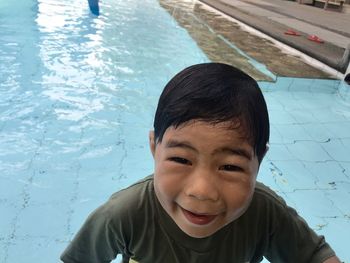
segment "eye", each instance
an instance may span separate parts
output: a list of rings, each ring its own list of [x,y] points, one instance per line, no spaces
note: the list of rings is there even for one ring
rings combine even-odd
[[[187,165],[191,165],[191,162],[188,160],[184,158],[178,157],[172,157],[168,159],[173,162],[175,162],[181,164]]]
[[[224,165],[220,167],[219,170],[221,170],[231,172],[239,172],[244,170],[240,167],[235,165]]]

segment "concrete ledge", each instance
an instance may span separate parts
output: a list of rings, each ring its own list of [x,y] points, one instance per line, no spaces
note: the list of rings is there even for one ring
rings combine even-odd
[[[202,2],[244,23],[283,43],[296,49],[342,73],[345,73],[349,63],[349,53],[345,49],[328,42],[322,44],[311,41],[307,39],[307,35],[301,32],[301,36],[292,36],[284,34],[285,31],[292,27],[287,27],[287,26],[276,22],[264,17],[248,13],[233,6],[225,4],[219,0],[199,0]]]

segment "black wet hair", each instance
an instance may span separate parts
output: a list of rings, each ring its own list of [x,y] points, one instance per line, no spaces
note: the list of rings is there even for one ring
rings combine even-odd
[[[176,128],[185,123],[196,120],[208,122],[214,124],[225,122],[232,122],[232,129],[239,129],[242,134],[251,144],[260,163],[264,157],[269,139],[269,118],[266,103],[262,93],[256,81],[251,77],[242,71],[230,65],[219,63],[204,63],[191,66],[183,70],[173,77],[165,87],[159,99],[154,122],[155,143],[161,142],[164,134],[168,128],[172,126]]]

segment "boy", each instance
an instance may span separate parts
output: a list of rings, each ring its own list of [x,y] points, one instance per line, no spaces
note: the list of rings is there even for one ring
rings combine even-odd
[[[297,214],[293,209],[286,206],[285,202],[267,187],[256,181],[259,166],[268,148],[269,132],[269,120],[265,101],[256,81],[241,71],[228,65],[217,63],[206,63],[192,66],[177,74],[166,86],[160,97],[154,121],[154,131],[150,132],[150,146],[155,162],[154,176],[150,176],[123,190],[114,194],[109,201],[90,215],[83,227],[60,258],[67,263],[96,263],[109,262],[115,258],[117,254],[123,254],[123,262],[159,263],[198,263],[202,262],[225,263],[261,262],[263,255],[271,262],[316,263],[324,262],[331,263],[340,262],[322,236],[317,236]]]

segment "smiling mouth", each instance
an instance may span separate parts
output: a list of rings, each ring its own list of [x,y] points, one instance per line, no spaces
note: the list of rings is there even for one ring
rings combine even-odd
[[[218,215],[211,215],[199,214],[193,213],[189,211],[184,209],[181,206],[181,209],[183,213],[187,220],[194,224],[199,225],[204,225],[208,224],[214,220],[217,216]]]

